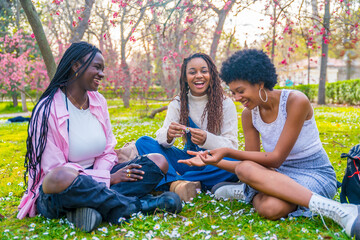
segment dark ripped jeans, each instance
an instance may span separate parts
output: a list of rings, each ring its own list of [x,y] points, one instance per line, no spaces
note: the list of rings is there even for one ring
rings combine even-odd
[[[150,193],[158,184],[164,176],[164,175],[158,166],[145,155],[136,157],[136,158],[128,162],[115,165],[111,172],[113,173],[129,164],[134,163],[142,165],[141,170],[145,172],[143,179],[135,182],[122,182],[115,184],[108,188],[105,183],[101,183],[94,180],[91,176],[83,175],[77,176],[70,186],[62,192],[57,194],[45,194],[40,186],[39,196],[36,203],[37,208],[37,212],[47,218],[59,218],[63,216],[68,212],[77,208],[88,207],[97,210],[102,216],[105,221],[114,223],[118,223],[120,218],[129,218],[131,214],[141,211],[140,199]]]

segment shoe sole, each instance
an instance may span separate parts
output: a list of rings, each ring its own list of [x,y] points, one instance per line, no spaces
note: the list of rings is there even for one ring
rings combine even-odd
[[[94,229],[102,222],[102,218],[99,212],[94,209],[90,208],[78,208],[77,210],[71,211],[66,214],[68,220],[74,224],[76,228],[86,232],[90,232]]]

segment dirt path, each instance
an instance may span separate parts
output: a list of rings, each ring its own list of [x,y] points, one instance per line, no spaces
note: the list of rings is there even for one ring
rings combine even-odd
[[[26,117],[30,117],[31,113],[32,112],[22,112],[20,113],[14,113],[4,114],[0,114],[0,118],[11,118],[19,116]]]

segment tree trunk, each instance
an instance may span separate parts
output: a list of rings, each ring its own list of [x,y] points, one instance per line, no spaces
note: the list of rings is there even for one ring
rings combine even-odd
[[[23,112],[28,112],[28,109],[26,103],[26,97],[24,92],[21,92],[21,95],[22,109]]]
[[[52,79],[56,71],[56,66],[54,58],[48,42],[46,36],[44,32],[43,27],[35,8],[31,0],[20,0],[22,6],[24,10],[28,20],[30,24],[41,52],[43,59],[45,63],[49,79]]]
[[[85,0],[84,16],[82,20],[80,21],[78,26],[73,33],[73,35],[71,39],[70,40],[71,43],[81,41],[85,32],[88,27],[89,24],[88,21],[90,17],[92,8],[95,1],[96,0]]]
[[[14,91],[13,93],[12,91],[12,95],[13,107],[17,107],[18,105],[17,94],[18,93]]]
[[[352,79],[351,78],[351,64],[352,66],[351,61],[353,61],[349,58],[346,62],[346,80]]]
[[[224,8],[220,10],[217,10],[213,9],[218,15],[219,18],[218,23],[215,30],[211,46],[210,51],[210,56],[215,62],[217,50],[219,43],[220,37],[223,30],[224,24],[228,13],[231,9],[235,1],[231,1],[231,2],[226,9]]]
[[[274,63],[275,51],[275,47],[276,39],[275,41],[276,33],[276,4],[274,0],[273,16],[273,22],[274,20],[273,25],[272,41],[271,56],[271,62]]]
[[[125,108],[129,108],[130,106],[130,88],[131,78],[129,70],[129,68],[128,64],[127,64],[125,59],[121,61],[121,66],[122,70],[125,75],[124,88],[124,93],[122,97],[123,99],[124,106]]]
[[[325,44],[325,39],[327,39],[329,35],[328,36],[330,25],[330,0],[325,1],[325,9],[324,20],[323,22],[325,30],[323,35],[322,44],[321,66],[320,71],[320,75],[318,93],[318,104],[323,105],[325,104],[325,92],[326,74],[327,70],[328,50],[328,44]]]

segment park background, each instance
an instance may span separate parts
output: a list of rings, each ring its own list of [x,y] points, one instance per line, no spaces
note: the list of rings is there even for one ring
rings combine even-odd
[[[68,46],[73,42],[83,40],[94,44],[100,48],[106,60],[105,78],[99,90],[107,98],[114,132],[120,147],[125,143],[145,135],[153,136],[164,120],[167,104],[177,93],[179,86],[178,81],[182,59],[193,52],[204,52],[209,54],[220,68],[223,61],[234,52],[246,48],[255,48],[264,50],[275,64],[279,78],[278,88],[293,88],[304,92],[314,104],[316,119],[322,142],[341,182],[347,161],[339,158],[341,154],[360,142],[359,118],[360,86],[360,64],[357,59],[359,53],[358,42],[359,2],[346,0],[302,0],[216,1],[162,0],[153,1],[119,0],[104,1],[88,0],[71,1],[67,0],[40,1],[20,0],[0,0],[0,199],[0,239],[7,239],[86,239],[125,238],[148,239],[225,239],[347,239],[341,228],[331,221],[325,220],[326,226],[319,217],[282,219],[278,221],[269,221],[259,217],[251,206],[238,201],[215,201],[209,193],[203,193],[190,204],[184,204],[184,211],[177,215],[162,213],[152,216],[135,215],[129,223],[114,227],[104,222],[100,228],[88,234],[78,231],[64,219],[52,220],[39,217],[22,220],[16,219],[17,208],[24,190],[24,162],[27,123],[6,123],[7,119],[14,116],[29,116],[37,100],[55,72],[56,64]],[[244,148],[242,129],[239,123],[239,150]],[[240,123],[243,106],[236,104]],[[181,142],[177,140],[176,145],[181,147]]]

